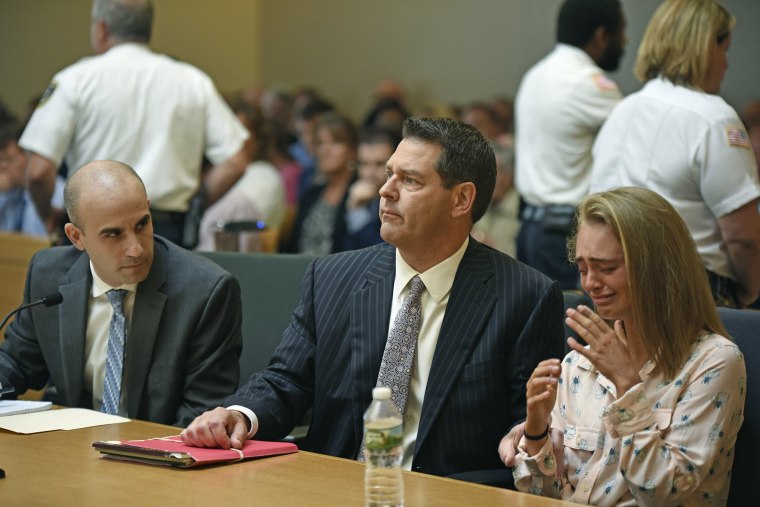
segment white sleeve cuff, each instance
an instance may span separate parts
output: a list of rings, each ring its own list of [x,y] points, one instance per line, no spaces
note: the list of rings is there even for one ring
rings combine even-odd
[[[259,424],[258,425],[258,420],[254,412],[248,408],[243,406],[237,405],[233,405],[225,408],[228,410],[232,410],[237,411],[241,413],[247,417],[250,423],[250,430],[248,433],[247,438],[250,439],[257,433]]]

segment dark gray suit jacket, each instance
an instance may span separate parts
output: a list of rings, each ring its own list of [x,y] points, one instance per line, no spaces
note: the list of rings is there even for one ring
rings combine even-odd
[[[500,440],[513,424],[525,416],[525,383],[540,359],[563,356],[563,301],[560,287],[542,274],[472,239],[456,274],[434,355],[424,398],[412,469],[441,476],[471,470],[503,467],[496,452]],[[371,400],[371,390],[375,385],[388,332],[395,271],[395,249],[386,243],[362,250],[332,255],[312,262],[305,275],[302,300],[267,368],[254,376],[224,403],[247,406],[256,413],[260,425],[256,438],[275,439],[283,437],[311,406],[314,412],[303,449],[355,459],[362,439],[362,416]]]
[[[239,357],[242,346],[240,287],[232,276],[210,261],[180,248],[156,235],[153,265],[147,278],[137,288],[126,350],[124,381],[127,387],[127,413],[129,417],[174,425],[185,426],[206,409],[218,404],[237,387],[239,379]],[[25,303],[58,291],[63,295],[63,302],[57,307],[36,307],[21,312],[8,328],[5,341],[0,344],[0,382],[4,385],[14,385],[18,395],[28,389],[41,389],[49,382],[56,387],[60,403],[75,407],[92,407],[92,397],[83,384],[88,303],[92,282],[88,255],[72,247],[57,247],[38,252],[32,259],[28,271],[24,296]]]

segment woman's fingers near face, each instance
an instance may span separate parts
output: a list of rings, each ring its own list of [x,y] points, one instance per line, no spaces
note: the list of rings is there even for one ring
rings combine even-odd
[[[569,316],[565,319],[565,323],[590,345],[593,347],[597,345],[597,339],[595,335],[588,327],[574,317],[581,315],[571,309],[567,311],[569,312],[573,311],[573,314],[568,313]]]
[[[591,330],[596,329],[602,332],[608,332],[610,329],[605,320],[590,308],[584,305],[579,305],[576,310],[570,309],[568,312],[572,310],[578,316],[578,320],[587,328]]]

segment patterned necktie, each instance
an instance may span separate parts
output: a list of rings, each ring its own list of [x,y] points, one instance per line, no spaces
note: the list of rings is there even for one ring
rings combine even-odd
[[[117,414],[119,408],[124,355],[126,339],[126,321],[123,309],[123,303],[128,290],[115,289],[107,292],[106,294],[113,308],[113,313],[110,323],[107,350],[106,370],[101,412],[109,414]]]
[[[391,387],[391,399],[400,411],[403,419],[409,392],[413,361],[422,318],[421,313],[421,296],[425,286],[418,274],[410,282],[411,288],[397,314],[387,340],[376,385],[378,387]],[[364,462],[364,442],[363,440],[357,458],[359,462]]]

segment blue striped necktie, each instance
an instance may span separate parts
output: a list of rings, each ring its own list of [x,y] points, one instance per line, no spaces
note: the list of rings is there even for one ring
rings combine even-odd
[[[106,370],[101,412],[112,414],[118,414],[121,392],[121,386],[126,338],[126,321],[123,309],[124,298],[129,291],[122,289],[115,289],[107,292],[106,294],[113,308],[113,313],[110,323],[107,349]]]

